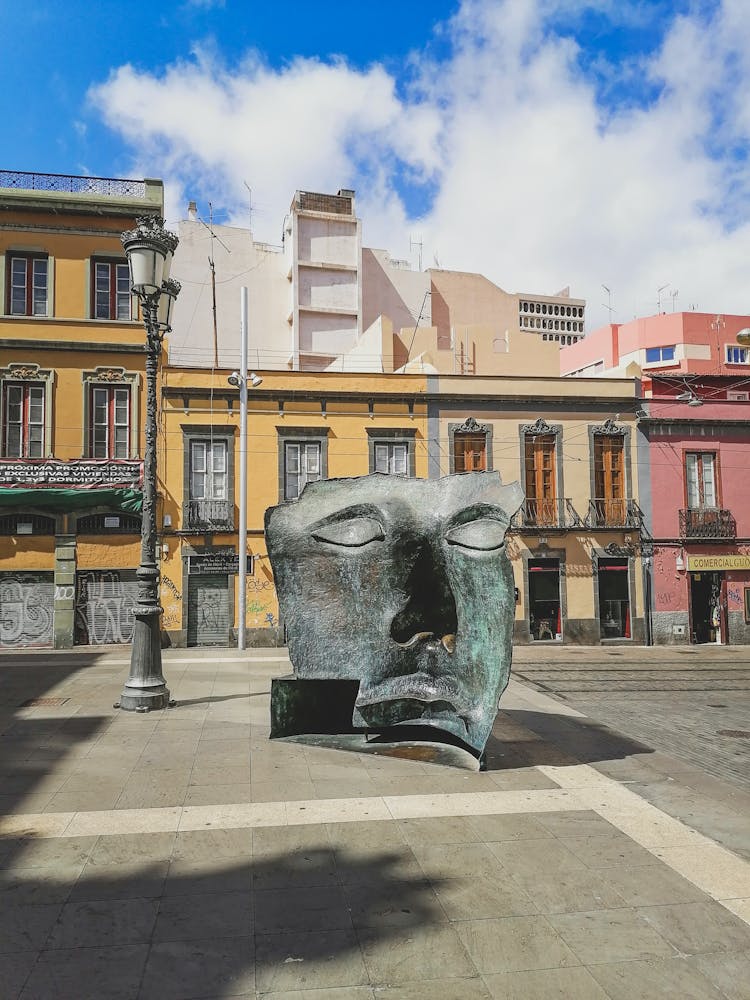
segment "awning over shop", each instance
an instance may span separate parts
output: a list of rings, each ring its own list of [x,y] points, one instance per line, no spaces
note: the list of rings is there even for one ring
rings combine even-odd
[[[43,487],[30,488],[18,487],[0,488],[0,508],[17,507],[45,511],[70,512],[101,507],[133,513],[141,513],[143,500],[142,491],[128,488],[65,488]]]

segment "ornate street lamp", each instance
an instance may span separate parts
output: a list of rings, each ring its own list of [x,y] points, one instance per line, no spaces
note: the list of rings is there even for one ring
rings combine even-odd
[[[156,379],[163,337],[170,330],[171,308],[181,286],[169,277],[172,259],[179,238],[164,228],[164,220],[156,215],[137,219],[135,229],[125,232],[121,237],[129,265],[132,290],[139,300],[146,331],[146,418],[140,566],[136,573],[138,581],[138,602],[134,609],[135,620],[129,676],[116,706],[124,710],[144,712],[169,706],[170,694],[162,673],[160,617],[162,613],[158,595],[159,571],[156,560],[157,426],[157,398]]]

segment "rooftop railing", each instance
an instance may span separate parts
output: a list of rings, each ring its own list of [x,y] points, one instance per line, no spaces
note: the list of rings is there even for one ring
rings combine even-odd
[[[105,178],[99,177],[0,170],[0,189],[11,189],[23,191],[57,192],[79,194],[88,194],[109,197],[128,197],[146,199],[146,182],[142,180],[118,178]]]

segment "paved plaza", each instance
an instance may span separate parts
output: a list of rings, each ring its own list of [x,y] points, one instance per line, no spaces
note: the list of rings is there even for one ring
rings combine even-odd
[[[0,896],[0,998],[142,998],[272,998],[276,1000],[483,1000],[678,998],[682,1000],[750,999],[750,657],[739,649],[518,649],[512,684],[504,696],[483,773],[395,757],[268,740],[270,680],[290,671],[284,650],[168,650],[163,665],[177,707],[146,716],[112,710],[127,673],[127,648],[0,655]]]

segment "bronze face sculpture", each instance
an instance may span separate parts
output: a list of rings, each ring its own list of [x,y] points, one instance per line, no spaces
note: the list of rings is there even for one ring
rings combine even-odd
[[[299,499],[266,511],[266,537],[283,621],[287,631],[289,654],[297,680],[359,681],[351,716],[352,728],[382,732],[398,726],[426,727],[424,739],[440,739],[440,731],[480,756],[493,725],[499,697],[509,681],[514,610],[514,581],[504,542],[508,524],[524,497],[518,483],[503,487],[498,473],[471,473],[434,480],[409,479],[379,474],[359,478],[321,481],[308,485]]]

